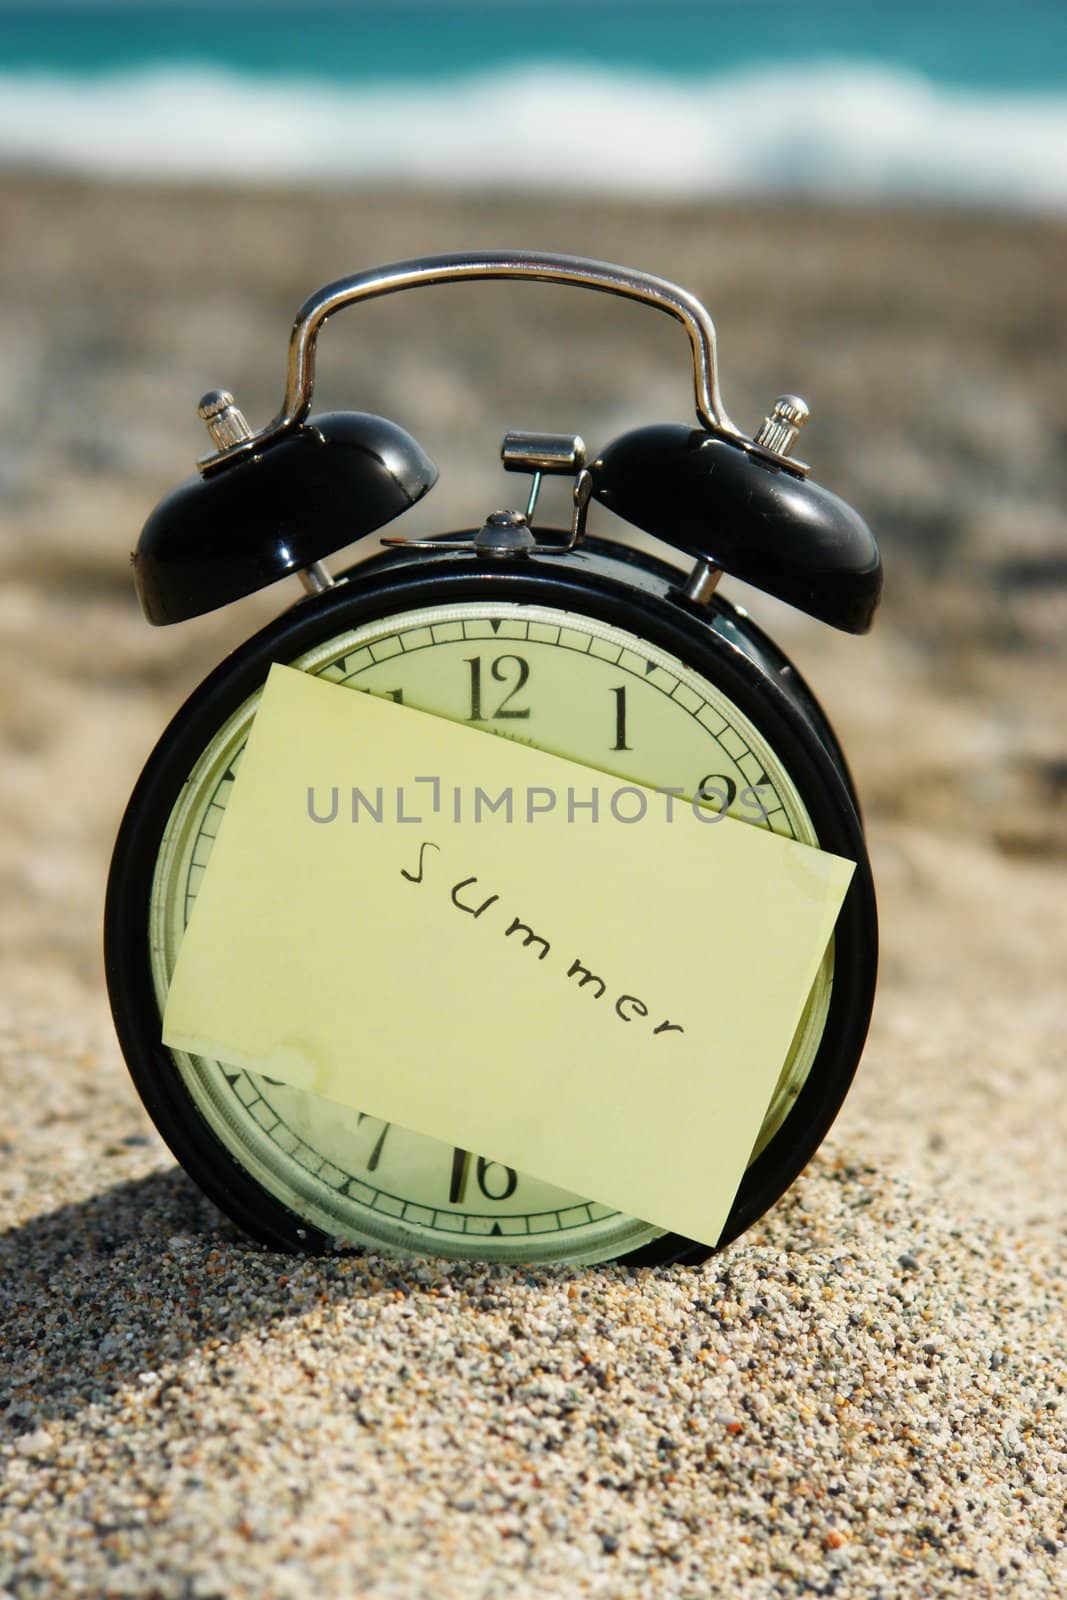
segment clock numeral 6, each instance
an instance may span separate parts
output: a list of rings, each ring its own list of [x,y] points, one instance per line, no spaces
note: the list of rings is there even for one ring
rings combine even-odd
[[[483,710],[482,695],[482,657],[465,658],[470,670],[470,710],[467,720],[477,721],[513,718],[530,718],[530,708],[510,708],[509,704],[525,685],[530,677],[529,663],[523,658],[512,653],[495,657],[491,665],[491,676],[497,683],[506,684],[513,675],[515,680],[495,710],[487,718]],[[518,674],[512,674],[508,663],[514,663]]]
[[[486,1199],[501,1201],[509,1199],[517,1190],[518,1176],[514,1169],[479,1156],[475,1165],[476,1182],[481,1193]],[[449,1192],[449,1202],[454,1203],[463,1203],[470,1158],[469,1152],[461,1147],[454,1147]],[[495,1173],[504,1174],[502,1181]],[[495,1174],[490,1181],[490,1173]]]
[[[515,1193],[518,1180],[517,1173],[508,1166],[479,1157],[476,1164],[476,1175],[479,1189],[485,1198],[500,1201],[508,1199]],[[488,1177],[495,1168],[495,1173],[504,1175],[502,1187],[499,1177],[494,1176],[492,1188]]]

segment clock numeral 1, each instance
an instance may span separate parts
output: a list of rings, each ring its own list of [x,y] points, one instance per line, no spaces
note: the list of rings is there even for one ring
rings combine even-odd
[[[514,682],[495,711],[491,712],[488,719],[483,711],[482,694],[482,657],[465,658],[470,670],[470,712],[467,720],[476,721],[514,718],[527,719],[531,714],[529,708],[509,708],[509,703],[522,689],[530,677],[529,663],[519,655],[507,654],[494,658],[491,667],[491,677],[500,684],[507,684],[511,675],[506,667],[505,663],[515,663],[518,671]]]
[[[610,690],[616,699],[615,731],[616,735],[616,741],[612,747],[612,751],[626,751],[632,748],[626,741],[627,737],[627,717],[626,686],[620,686]]]

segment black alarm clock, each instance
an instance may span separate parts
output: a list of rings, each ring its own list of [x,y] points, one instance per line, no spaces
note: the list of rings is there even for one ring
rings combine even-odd
[[[432,257],[369,270],[324,288],[300,309],[292,331],[285,405],[275,420],[255,433],[228,394],[217,390],[200,402],[215,450],[148,518],[133,559],[137,592],[150,623],[180,623],[292,574],[306,593],[211,672],[167,727],[135,788],[119,832],[108,886],[105,935],[107,981],[117,1033],[140,1098],[176,1157],[211,1199],[248,1233],[274,1249],[310,1252],[346,1247],[507,1263],[698,1262],[709,1248],[465,1150],[329,1103],[258,1073],[166,1048],[160,1024],[171,977],[272,662],[528,743],[640,784],[694,794],[757,825],[857,864],[719,1242],[732,1241],[785,1191],[822,1141],[849,1088],[868,1029],[876,976],[877,912],[858,799],[838,740],[804,679],[765,633],[717,588],[724,572],[852,634],[868,630],[881,593],[881,564],[873,534],[853,509],[814,482],[792,450],[808,409],[797,396],[783,396],[752,438],[730,421],[719,394],[714,324],[699,300],[670,282],[608,264],[560,255],[489,252]],[[382,551],[333,577],[324,558],[397,520],[435,485],[438,468],[397,423],[362,412],[311,413],[317,333],[330,315],[357,302],[423,285],[519,277],[603,291],[665,311],[687,330],[693,361],[697,424],[659,423],[631,430],[590,455],[579,436],[507,433],[502,464],[530,480],[517,505],[474,518],[470,530],[428,538],[381,537]],[[570,527],[544,527],[537,519],[538,490],[546,473],[574,481]],[[656,552],[587,529],[592,501],[653,538]],[[678,918],[697,942],[717,905],[699,900],[656,912]],[[761,1006],[760,973],[752,973],[750,1005]]]

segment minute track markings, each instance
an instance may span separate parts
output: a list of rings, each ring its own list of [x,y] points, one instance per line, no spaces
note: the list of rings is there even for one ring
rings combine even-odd
[[[373,1197],[364,1203],[376,1210],[382,1210],[379,1200],[403,1207],[401,1221],[408,1210],[433,1212],[435,1218],[450,1219],[454,1222],[464,1219],[464,1228],[443,1229],[437,1220],[430,1225],[443,1231],[486,1232],[492,1234],[494,1230],[467,1230],[466,1220],[490,1223],[533,1224],[548,1218],[554,1219],[551,1227],[523,1226],[522,1233],[532,1235],[572,1230],[596,1220],[605,1220],[618,1213],[608,1211],[601,1219],[592,1218],[590,1201],[577,1201],[573,1207],[553,1208],[531,1213],[497,1213],[446,1211],[375,1186],[359,1173],[349,1173],[311,1146],[290,1128],[275,1106],[253,1080],[256,1076],[243,1069],[229,1071],[220,1067],[221,1074],[231,1085],[242,1106],[255,1117],[257,1106],[263,1106],[268,1114],[276,1119],[268,1130],[256,1117],[257,1123],[268,1136],[281,1127],[291,1134],[297,1142],[293,1149],[284,1151],[335,1192],[357,1198],[351,1191],[353,1184]],[[342,1174],[339,1182],[332,1181],[320,1171],[326,1165]],[[560,1223],[555,1220],[573,1213],[586,1213],[569,1222]],[[319,1165],[313,1169],[308,1161],[303,1159],[303,1151]],[[242,1083],[251,1092],[247,1100],[240,1092]]]
[[[724,718],[724,728],[715,733],[700,720],[702,712],[707,711],[721,715],[717,708],[674,676],[657,661],[644,658],[643,673],[627,665],[623,658],[632,647],[624,645],[618,647],[618,656],[613,658],[595,653],[592,649],[596,634],[588,635],[585,649],[563,638],[564,626],[559,624],[555,641],[531,637],[531,628],[543,625],[525,618],[512,619],[516,628],[524,630],[508,637],[537,645],[568,650],[618,668],[640,683],[646,683],[652,672],[659,669],[670,679],[670,687],[655,683],[649,685],[701,726],[703,731],[718,744],[724,756],[745,776],[740,762],[751,756],[760,762],[760,771],[766,774],[759,756],[744,740],[732,723]],[[443,639],[433,637],[434,623],[428,630],[424,624],[413,623],[395,635],[401,642],[401,650],[380,661],[374,659],[337,681],[339,687],[349,684],[357,677],[388,660],[397,660],[401,654],[415,655],[420,651],[457,643],[484,642],[485,634],[467,632],[467,618],[458,618],[454,621],[463,631],[458,637]],[[349,646],[341,656],[332,658],[316,668],[313,675],[321,676],[354,653],[354,646]],[[721,735],[732,732],[744,745],[744,751],[737,757],[723,744]],[[774,786],[767,778],[763,786],[771,790],[778,805],[764,808],[768,816],[786,811]],[[677,698],[676,691],[680,687],[695,695],[700,703],[691,709]],[[428,632],[432,635],[414,645],[403,643],[405,635]],[[372,691],[382,698],[391,698],[394,691]],[[791,826],[788,837],[796,838]],[[508,620],[506,612],[499,620]]]

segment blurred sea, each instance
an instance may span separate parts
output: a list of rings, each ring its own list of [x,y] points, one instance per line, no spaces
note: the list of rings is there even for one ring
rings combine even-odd
[[[673,197],[786,194],[855,199],[895,198],[1049,211],[1067,210],[1067,4],[1062,0],[1017,0],[1012,5],[958,0],[895,0],[891,6],[817,0],[805,5],[729,0],[314,0],[300,4],[255,0],[4,3],[0,0],[0,165],[159,178],[358,180]]]

